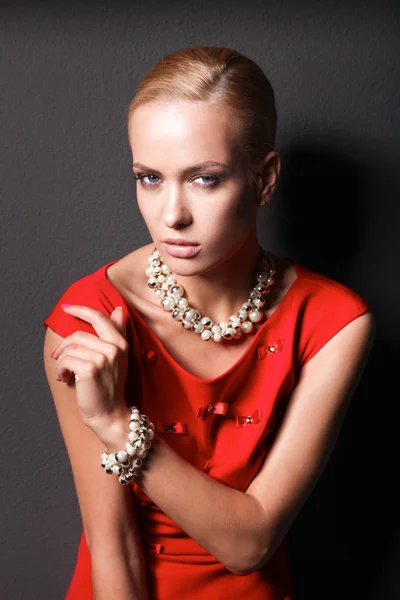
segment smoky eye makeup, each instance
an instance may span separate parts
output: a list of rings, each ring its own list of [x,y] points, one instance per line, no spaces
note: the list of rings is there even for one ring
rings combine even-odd
[[[221,183],[221,177],[213,173],[206,173],[198,175],[191,180],[194,182],[201,181],[198,185],[201,187],[206,188],[215,187]],[[141,186],[148,188],[155,187],[158,185],[158,181],[154,181],[154,178],[159,181],[159,177],[157,175],[150,173],[134,173],[135,179],[140,182]]]

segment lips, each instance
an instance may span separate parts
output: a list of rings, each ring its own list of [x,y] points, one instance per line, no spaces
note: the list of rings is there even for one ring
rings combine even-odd
[[[199,253],[201,248],[199,244],[192,245],[171,244],[164,242],[165,247],[168,254],[175,257],[182,258],[188,258],[194,256]]]
[[[195,246],[200,245],[195,242],[191,241],[176,239],[172,238],[168,238],[163,240],[163,242],[170,245],[183,246]]]

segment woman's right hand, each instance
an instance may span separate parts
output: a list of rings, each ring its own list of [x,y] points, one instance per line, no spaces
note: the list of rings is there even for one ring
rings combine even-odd
[[[70,305],[62,308],[68,313],[90,323],[99,336],[83,331],[77,331],[66,337],[52,353],[52,358],[57,360],[57,380],[69,382],[73,375],[75,379],[76,396],[79,409],[83,422],[99,436],[100,432],[126,417],[127,405],[124,396],[124,391],[128,368],[128,355],[129,345],[126,339],[126,330],[122,308],[116,306],[109,318],[100,311],[81,305]]]

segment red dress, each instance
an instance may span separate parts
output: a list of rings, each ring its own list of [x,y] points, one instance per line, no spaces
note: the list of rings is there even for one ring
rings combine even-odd
[[[125,387],[127,404],[134,404],[154,422],[157,435],[162,436],[181,456],[213,478],[237,490],[245,491],[261,467],[281,422],[290,394],[296,384],[302,366],[316,354],[321,347],[350,321],[372,308],[358,293],[336,281],[310,270],[290,259],[295,266],[298,276],[270,318],[258,325],[250,344],[236,363],[220,376],[207,380],[200,379],[188,372],[175,361],[143,319],[106,277],[106,270],[116,259],[71,284],[63,293],[44,323],[64,338],[79,329],[98,335],[90,324],[61,310],[61,303],[81,304],[95,308],[109,316],[117,305],[123,306],[132,358]],[[146,564],[149,600],[174,600],[179,599],[206,600],[241,600],[245,597],[254,600],[290,600],[292,596],[292,583],[290,563],[284,539],[273,556],[259,571],[243,576],[235,575],[174,523],[135,483],[133,496]],[[74,571],[65,600],[93,600],[90,556],[82,530]]]

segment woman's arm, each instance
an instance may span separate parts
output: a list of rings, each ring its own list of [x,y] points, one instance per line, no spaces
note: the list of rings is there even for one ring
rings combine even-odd
[[[288,530],[323,471],[334,447],[348,405],[365,367],[375,334],[375,322],[372,312],[367,312],[352,321],[327,342],[302,370],[301,379],[292,394],[284,421],[262,468],[244,494],[213,479],[183,459],[165,442],[156,436],[146,462],[139,485],[158,507],[163,511],[182,529],[235,574],[246,574],[258,569],[270,558]],[[126,441],[126,434],[114,439],[114,449],[123,448]],[[130,416],[127,410],[126,422]]]
[[[50,356],[51,351],[62,342],[63,338],[47,327],[44,344],[44,365],[47,379],[53,398],[61,430],[70,460],[87,543],[90,552],[92,565],[92,579],[95,592],[95,600],[147,600],[146,580],[141,541],[137,531],[135,513],[131,495],[132,491],[129,486],[121,486],[109,476],[105,477],[100,458],[104,447],[99,439],[83,422],[77,405],[74,382],[68,385],[55,379],[57,363]]]
[[[144,584],[145,576],[141,544],[139,538],[131,536],[130,524],[126,523],[125,539],[123,544],[113,538],[105,539],[103,544],[95,546],[91,553],[92,577],[94,600],[148,600],[147,588]]]

